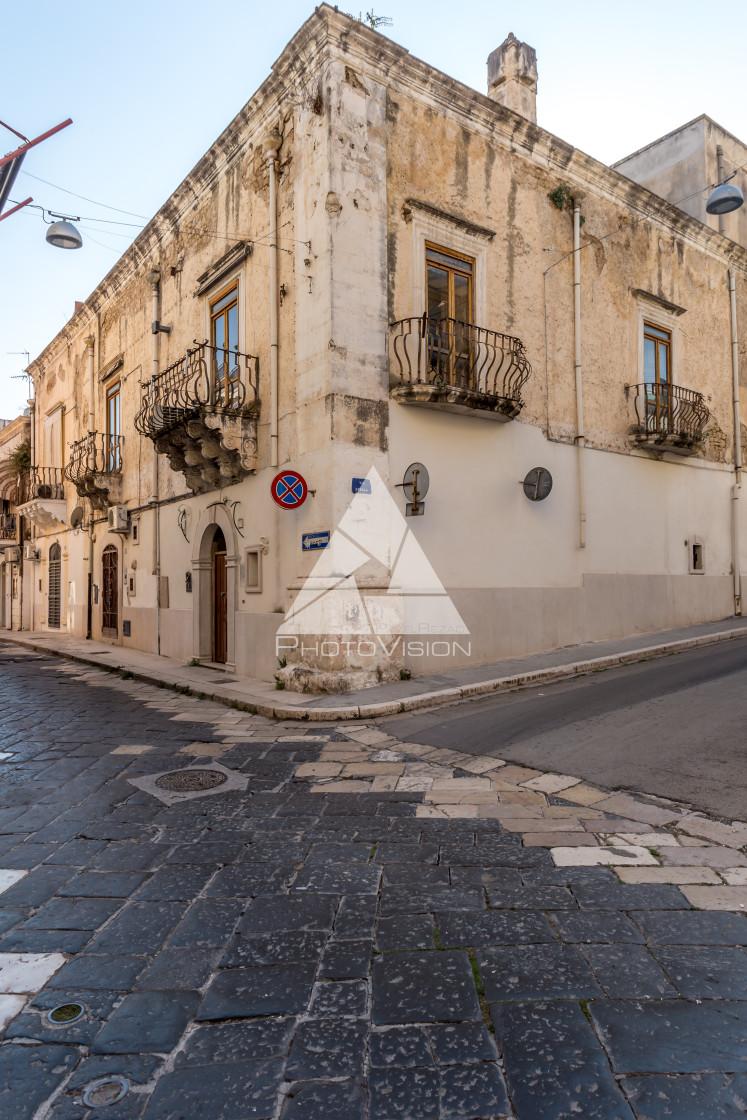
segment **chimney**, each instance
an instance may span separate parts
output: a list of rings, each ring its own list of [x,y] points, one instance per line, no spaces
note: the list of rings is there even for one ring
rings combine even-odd
[[[513,33],[510,33],[502,45],[490,54],[488,61],[488,95],[491,99],[536,123],[537,64],[535,50],[530,46],[517,40]]]

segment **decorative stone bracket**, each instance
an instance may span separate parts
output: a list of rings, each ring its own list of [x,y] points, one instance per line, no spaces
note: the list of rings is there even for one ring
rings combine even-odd
[[[183,473],[190,489],[195,493],[202,493],[238,482],[257,467],[257,418],[204,411],[155,440],[156,450],[168,458],[172,470]]]
[[[61,499],[49,499],[35,498],[17,508],[17,513],[30,519],[34,524],[43,529],[54,529],[61,525],[67,525],[67,511],[66,502]]]
[[[101,473],[88,476],[75,483],[77,493],[81,497],[88,498],[94,508],[105,513],[111,505],[121,504],[122,480],[120,473]]]

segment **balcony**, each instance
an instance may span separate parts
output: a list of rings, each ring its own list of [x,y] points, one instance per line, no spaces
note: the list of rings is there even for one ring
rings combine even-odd
[[[710,414],[702,393],[665,382],[639,384],[628,388],[628,393],[633,395],[636,421],[629,430],[630,441],[636,446],[655,451],[691,456],[702,450],[707,434],[707,426]]]
[[[20,476],[17,513],[30,519],[39,527],[45,529],[56,528],[67,523],[66,504],[64,494],[63,469],[52,467],[34,467]]]
[[[258,358],[233,351],[219,350],[205,342],[198,343],[181,358],[150,381],[144,392],[140,410],[135,420],[136,429],[153,440],[159,454],[166,455],[173,471],[184,473],[187,484],[195,494],[234,484],[256,469],[257,460],[258,380]]]
[[[414,405],[463,414],[476,414],[504,423],[518,416],[523,405],[521,391],[532,370],[520,339],[453,319],[433,320],[424,315],[400,320],[391,325],[392,371],[394,382],[390,392],[392,398],[402,404]]]
[[[90,432],[87,436],[73,443],[68,464],[64,470],[65,477],[74,484],[79,496],[88,498],[95,509],[105,512],[111,504],[119,504],[121,500],[121,479],[123,444],[123,437]]]
[[[6,514],[0,514],[0,550],[17,544],[17,522],[16,515],[8,513]]]

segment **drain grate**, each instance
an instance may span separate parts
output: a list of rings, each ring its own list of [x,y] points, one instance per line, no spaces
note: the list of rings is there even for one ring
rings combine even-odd
[[[129,1085],[125,1078],[118,1076],[113,1076],[94,1082],[88,1087],[83,1096],[83,1104],[88,1107],[103,1107],[117,1103],[128,1093]]]
[[[85,1014],[85,1006],[81,1003],[68,1003],[56,1007],[48,1012],[47,1019],[50,1023],[60,1025],[66,1025],[75,1022]]]
[[[227,776],[219,770],[206,769],[186,769],[165,774],[157,778],[155,783],[159,788],[174,792],[193,792],[211,789],[223,784],[227,781]]]

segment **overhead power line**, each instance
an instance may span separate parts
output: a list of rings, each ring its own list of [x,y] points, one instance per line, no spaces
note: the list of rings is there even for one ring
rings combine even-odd
[[[27,171],[22,171],[24,175],[50,186],[57,190],[106,209],[147,220],[145,216],[119,208],[114,207],[80,195],[68,189],[61,187]]]

